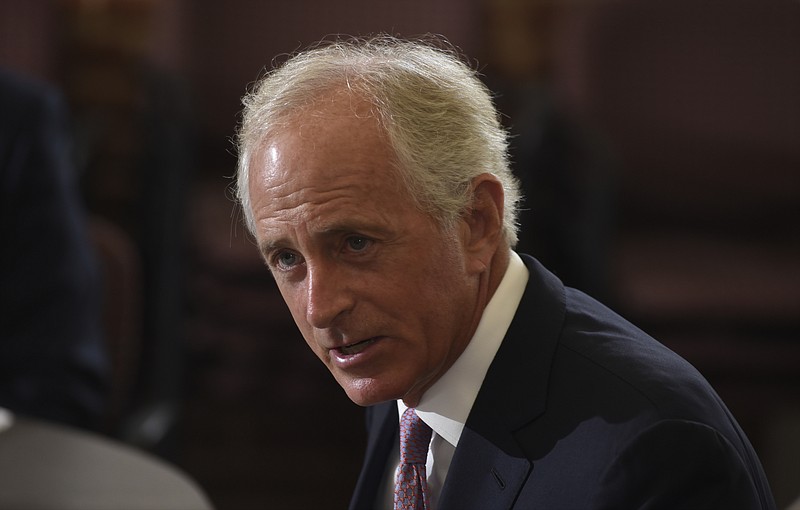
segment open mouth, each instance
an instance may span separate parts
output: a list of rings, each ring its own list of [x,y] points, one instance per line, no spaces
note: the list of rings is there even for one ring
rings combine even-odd
[[[348,345],[340,347],[336,350],[341,353],[347,355],[352,355],[357,354],[363,351],[370,345],[376,342],[379,338],[375,337],[363,341]]]

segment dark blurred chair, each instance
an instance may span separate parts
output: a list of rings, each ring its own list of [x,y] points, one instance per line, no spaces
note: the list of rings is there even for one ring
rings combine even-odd
[[[103,427],[106,432],[115,435],[123,417],[130,407],[130,401],[138,372],[141,347],[141,308],[142,304],[141,275],[141,263],[134,243],[122,229],[104,218],[96,216],[90,218],[89,233],[99,262],[103,284],[103,322],[108,354],[111,366],[110,384],[107,411]]]
[[[90,223],[90,234],[99,261],[103,279],[103,319],[108,352],[111,364],[111,373],[107,411],[104,424],[104,431],[113,437],[146,450],[157,451],[173,429],[178,415],[178,403],[169,387],[162,391],[152,391],[138,398],[135,390],[147,368],[142,366],[142,309],[144,297],[142,287],[142,265],[138,250],[132,238],[122,228],[99,216],[92,216]]]

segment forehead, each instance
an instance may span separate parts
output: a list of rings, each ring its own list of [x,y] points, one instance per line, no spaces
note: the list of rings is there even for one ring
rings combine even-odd
[[[301,134],[306,141],[312,136],[331,138],[351,139],[350,133],[341,131],[342,127],[359,130],[361,135],[370,134],[377,138],[386,139],[385,131],[378,119],[377,110],[367,98],[357,93],[349,91],[342,87],[338,87],[318,93],[313,100],[296,108],[291,108],[282,117],[281,127],[273,132],[271,137],[267,137],[266,144],[282,135]]]
[[[339,176],[344,173],[370,167],[377,171],[377,166],[391,168],[396,158],[386,132],[373,111],[372,105],[367,101],[345,91],[326,92],[310,105],[301,108],[285,117],[278,128],[272,130],[258,147],[253,158],[254,167],[262,179],[277,177],[278,170],[291,171],[289,177],[295,179],[319,175],[328,178]]]
[[[325,222],[333,217],[354,216],[386,210],[387,206],[406,208],[412,201],[394,166],[395,156],[384,130],[366,102],[341,94],[335,97],[319,100],[314,106],[296,114],[282,127],[265,140],[251,160],[250,192],[254,215],[259,230],[270,229],[281,223]]]

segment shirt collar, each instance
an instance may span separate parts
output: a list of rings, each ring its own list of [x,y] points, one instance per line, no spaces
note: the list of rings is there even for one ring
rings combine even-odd
[[[426,423],[440,436],[455,447],[458,443],[468,416],[490,365],[512,321],[522,297],[530,274],[521,259],[515,252],[511,250],[510,263],[500,284],[488,303],[472,338],[464,351],[447,372],[426,391],[416,409],[419,416]],[[402,400],[397,400],[399,416],[405,411],[406,407]]]

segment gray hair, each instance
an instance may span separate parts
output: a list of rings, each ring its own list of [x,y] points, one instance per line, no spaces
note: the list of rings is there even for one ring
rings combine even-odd
[[[385,130],[396,157],[394,165],[420,208],[436,217],[444,227],[451,226],[470,208],[472,197],[471,183],[474,177],[486,173],[494,175],[502,184],[505,194],[503,232],[508,245],[513,247],[517,241],[517,218],[520,196],[519,185],[509,168],[507,133],[502,127],[488,90],[472,69],[441,41],[408,41],[385,36],[327,42],[295,55],[261,79],[243,99],[244,110],[238,136],[239,163],[236,194],[242,205],[248,229],[255,232],[249,194],[249,165],[254,154],[276,130],[287,125],[316,101],[331,92],[344,90],[371,103],[374,114]]]

